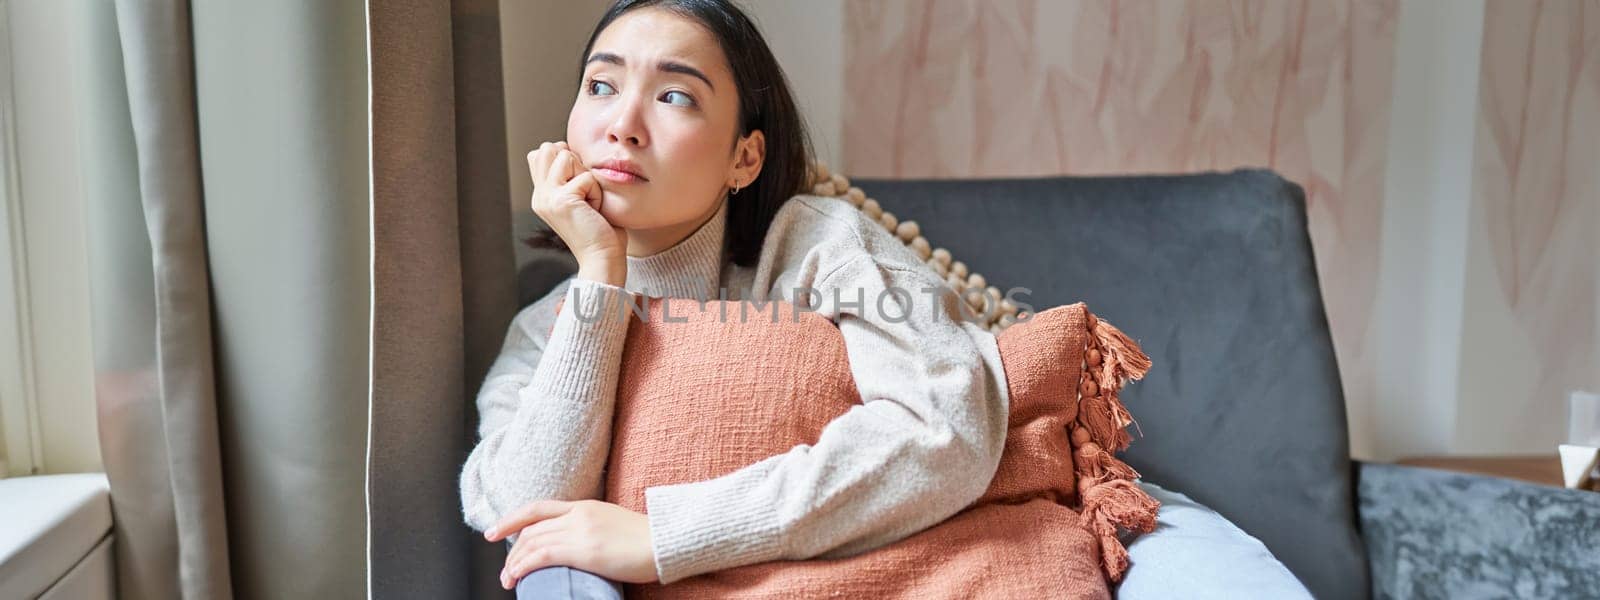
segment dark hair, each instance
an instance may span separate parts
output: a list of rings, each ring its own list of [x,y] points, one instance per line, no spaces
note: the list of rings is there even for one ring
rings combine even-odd
[[[599,34],[617,18],[634,9],[658,6],[700,23],[717,39],[730,67],[738,93],[739,125],[734,143],[754,130],[763,130],[766,147],[763,164],[757,178],[729,201],[724,248],[729,259],[740,266],[753,266],[758,258],[764,237],[781,205],[794,195],[802,192],[810,175],[812,151],[804,123],[783,72],[758,29],[745,13],[729,0],[619,0],[606,11],[591,34],[580,59],[578,78],[581,85],[584,64]],[[527,240],[529,246],[568,250],[559,236],[546,227]]]

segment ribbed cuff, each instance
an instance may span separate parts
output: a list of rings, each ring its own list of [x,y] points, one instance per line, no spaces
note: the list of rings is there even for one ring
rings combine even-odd
[[[552,327],[541,363],[541,375],[548,375],[534,382],[545,394],[557,397],[570,397],[575,391],[588,390],[605,378],[614,376],[620,366],[621,356],[632,314],[630,303],[634,301],[634,295],[622,287],[587,279],[573,278],[560,311]],[[552,360],[551,369],[545,373],[544,363]]]
[[[645,491],[646,508],[658,576],[663,584],[705,573],[783,558],[784,552],[774,507],[764,500],[766,496],[754,492],[764,479],[737,472],[732,476],[685,484],[648,487]]]

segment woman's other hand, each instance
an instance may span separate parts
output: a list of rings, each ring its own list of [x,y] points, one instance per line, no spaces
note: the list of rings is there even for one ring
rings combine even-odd
[[[527,156],[534,189],[531,202],[532,209],[564,241],[579,263],[578,277],[620,286],[625,285],[627,236],[623,228],[612,225],[599,211],[603,198],[603,192],[598,180],[581,162],[565,142],[546,142]]]
[[[507,515],[483,534],[490,541],[498,541],[513,533],[518,535],[501,574],[501,585],[511,590],[521,578],[534,570],[551,566],[566,566],[589,572],[611,580],[632,583],[646,583],[658,581],[654,554],[647,516],[610,503],[594,500],[569,501],[543,500],[530,503]]]

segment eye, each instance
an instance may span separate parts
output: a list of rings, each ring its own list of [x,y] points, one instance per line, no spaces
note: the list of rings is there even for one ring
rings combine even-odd
[[[668,99],[668,103],[681,106],[692,107],[696,105],[692,97],[682,91],[674,90],[670,90],[663,95],[663,98],[672,98],[674,94],[675,94],[684,101],[682,103],[674,102]]]
[[[592,79],[591,78],[586,86],[589,94],[592,95],[601,95],[615,92],[610,84],[606,82]],[[604,86],[603,90],[609,90],[605,92],[597,91],[597,86]]]

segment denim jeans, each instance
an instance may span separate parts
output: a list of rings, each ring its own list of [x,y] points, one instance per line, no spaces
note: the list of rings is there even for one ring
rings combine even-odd
[[[520,600],[620,600],[624,597],[621,584],[589,572],[565,566],[553,566],[534,570],[520,579],[515,586],[516,598]]]

